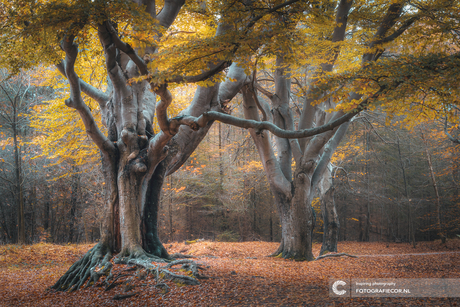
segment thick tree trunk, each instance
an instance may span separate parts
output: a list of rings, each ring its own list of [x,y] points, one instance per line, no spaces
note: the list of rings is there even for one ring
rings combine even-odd
[[[279,214],[282,231],[282,236],[280,246],[272,256],[287,258],[298,260],[313,260],[312,247],[312,234],[315,222],[314,213],[311,204],[312,199],[311,194],[312,191],[310,178],[313,170],[310,161],[304,163],[299,160],[293,182],[291,174],[291,159],[290,150],[281,150],[282,156],[286,154],[289,158],[284,157],[281,161],[274,154],[269,136],[267,132],[256,133],[253,129],[249,129],[251,135],[255,143],[266,172]],[[248,85],[242,88],[243,96],[243,102],[245,117],[251,119],[259,120],[258,109],[257,105],[263,103],[257,97],[252,86]],[[290,143],[283,143],[284,148],[290,147]],[[288,110],[283,114],[289,119]],[[268,111],[268,107],[259,106]],[[292,123],[286,125],[292,129]],[[264,111],[266,117],[270,114]]]
[[[141,217],[141,204],[142,200],[141,185],[142,178],[130,169],[130,166],[125,164],[120,171],[118,177],[118,188],[120,204],[120,216],[122,217],[120,220],[121,242],[122,246],[121,255],[125,256],[140,252],[142,249],[142,241],[140,225]]]
[[[162,161],[157,167],[150,180],[146,195],[146,200],[141,224],[142,228],[143,248],[148,253],[163,258],[170,258],[166,250],[163,246],[158,236],[158,213],[161,197],[162,186],[165,178],[166,168],[166,161]]]
[[[293,195],[284,193],[272,185],[272,189],[275,196],[275,201],[279,213],[282,232],[282,237],[280,245],[278,249],[273,255],[274,256],[297,260],[306,260],[310,261],[315,259],[312,252],[312,236],[315,223],[315,216],[314,211],[311,205],[312,198],[310,186],[309,176],[298,168],[295,173],[295,178],[292,187]]]
[[[312,253],[312,233],[314,226],[314,216],[312,206],[305,204],[302,193],[295,195],[287,207],[286,204],[282,205],[283,209],[280,218],[282,229],[282,241],[279,252],[283,258],[296,260],[300,261],[305,260],[311,261],[315,258]]]
[[[116,152],[111,155],[102,155],[102,169],[104,177],[105,189],[104,193],[106,206],[103,209],[103,215],[101,229],[101,236],[100,241],[115,253],[119,252],[121,248],[120,216],[119,199],[117,183],[117,170],[118,152]],[[85,228],[85,239],[88,241],[89,236]]]

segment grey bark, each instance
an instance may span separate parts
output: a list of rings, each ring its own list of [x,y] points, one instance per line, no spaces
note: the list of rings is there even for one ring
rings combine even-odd
[[[282,119],[280,106],[283,102],[287,106],[288,100],[282,101],[278,95],[282,95],[283,91],[272,94],[265,90],[260,89],[272,102],[274,109],[274,125],[258,123],[258,114],[254,113],[256,103],[251,103],[251,96],[247,91],[255,91],[247,87],[243,92],[245,107],[245,117],[250,120],[243,122],[231,122],[240,127],[249,128],[262,160],[273,192],[280,216],[282,227],[282,240],[279,248],[274,254],[282,253],[283,257],[291,257],[312,260],[311,247],[311,235],[314,225],[314,213],[311,207],[311,202],[316,189],[323,176],[333,154],[345,134],[348,127],[348,121],[357,113],[345,114],[340,111],[327,116],[315,116],[312,112],[321,110],[312,106],[312,101],[318,97],[313,86],[307,94],[299,124],[299,128],[303,133],[277,131],[278,127],[283,125],[284,129],[290,129]],[[314,129],[314,120],[323,127],[329,127],[310,139],[300,139],[299,153],[301,157],[296,159],[296,169],[292,180],[289,173],[286,169],[286,161],[282,160],[288,149],[290,144],[282,141],[277,141],[280,160],[266,159],[274,156],[268,141],[261,138],[264,134],[263,129],[268,129],[280,138],[303,137],[308,136],[309,130]],[[323,239],[325,243],[321,251],[336,250],[338,235],[338,219],[333,200],[333,188],[329,177],[323,182],[329,182],[329,188],[323,188],[322,197],[326,231]],[[378,51],[363,54],[363,67],[369,62],[378,59],[384,49],[379,46],[382,42],[382,37],[387,41],[392,40],[403,32],[409,25],[396,34],[385,38],[386,33],[392,28],[401,13],[402,5],[398,3],[390,5],[387,14],[383,19],[369,47]],[[344,39],[347,17],[353,1],[340,1],[336,16],[336,25],[331,39],[336,42]],[[338,46],[332,54],[332,59],[321,66],[316,75],[331,71],[340,51]],[[275,85],[283,84],[285,80],[284,74],[275,74]],[[351,92],[350,99],[361,100],[362,95]],[[367,104],[367,97],[357,109],[362,110]],[[333,108],[330,101],[325,101],[323,108]],[[350,117],[336,125],[331,125],[345,116]],[[290,192],[286,183],[292,182]],[[277,65],[281,63],[281,58],[277,57]],[[285,82],[283,90],[289,90]],[[267,161],[271,162],[274,166],[270,165]],[[220,116],[224,120],[231,121]],[[374,95],[379,96],[379,92]]]
[[[320,256],[321,255],[328,252],[337,252],[338,235],[340,224],[338,216],[334,198],[335,190],[332,180],[331,170],[328,168],[320,184],[320,198],[321,210],[323,221],[323,240],[320,252]]]

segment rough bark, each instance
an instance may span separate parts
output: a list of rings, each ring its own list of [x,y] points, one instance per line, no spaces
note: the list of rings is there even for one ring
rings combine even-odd
[[[150,181],[146,194],[146,198],[142,221],[143,248],[148,253],[163,258],[170,258],[166,250],[161,243],[158,236],[158,213],[160,202],[161,191],[163,182],[164,182],[166,170],[166,161],[162,161],[157,167]]]
[[[74,42],[74,36],[70,35],[62,42],[62,47],[66,54],[66,58],[58,67],[70,83],[71,95],[65,104],[79,112],[88,134],[101,151],[107,206],[103,208],[103,217],[100,242],[79,261],[73,265],[65,275],[52,287],[57,290],[76,290],[89,279],[87,285],[95,282],[101,275],[98,268],[106,266],[113,255],[117,253],[117,261],[127,263],[131,261],[142,262],[161,261],[169,256],[158,237],[157,220],[162,185],[168,168],[179,167],[193,151],[207,132],[212,122],[207,123],[202,129],[179,128],[182,124],[179,118],[168,119],[167,110],[173,99],[166,84],[150,84],[146,81],[128,82],[129,79],[148,73],[146,63],[129,45],[121,41],[111,23],[107,21],[99,25],[98,32],[99,38],[104,48],[109,82],[107,98],[96,89],[81,81],[75,72],[74,66],[78,53],[78,49]],[[198,116],[209,110],[222,111],[228,102],[240,89],[242,85],[241,77],[247,77],[230,67],[228,81],[209,87],[199,87],[191,106],[182,113],[188,116]],[[107,138],[101,133],[81,95],[81,90],[98,100],[102,110],[103,124],[109,129]],[[159,23],[167,28],[172,22],[184,1],[165,1],[165,6],[158,16]],[[161,131],[155,135],[149,127],[153,120],[153,114],[156,114]],[[214,73],[222,69],[222,65],[218,64],[210,71]],[[156,46],[151,46],[147,50],[154,51]],[[160,100],[157,105],[155,94]],[[155,95],[151,93],[150,89],[154,89]],[[104,98],[110,99],[104,103]]]
[[[275,155],[271,143],[271,139],[266,131],[258,133],[253,129],[249,129],[251,135],[255,143],[257,148],[270,184],[280,218],[282,229],[282,240],[280,246],[274,255],[298,260],[314,260],[311,250],[311,235],[314,225],[314,217],[310,202],[309,178],[303,172],[303,168],[297,167],[293,184],[287,179],[281,167],[282,159],[278,160]],[[242,88],[244,112],[246,118],[259,121],[258,108],[255,100],[256,94],[251,84],[247,84]],[[283,143],[283,146],[289,146],[289,143]]]

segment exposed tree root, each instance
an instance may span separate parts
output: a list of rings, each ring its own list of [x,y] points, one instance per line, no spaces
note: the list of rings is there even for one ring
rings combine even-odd
[[[346,256],[354,258],[358,258],[358,256],[352,255],[345,253],[333,253],[335,254],[328,253],[330,254],[326,254],[318,256],[315,260],[314,258],[315,262],[316,260],[320,260],[325,258],[336,257]]]
[[[195,278],[200,279],[205,279],[206,277],[201,275],[198,270],[200,269],[202,270],[206,269],[203,266],[191,260],[177,260],[172,262],[171,262],[166,265],[165,269],[167,269],[171,268],[176,265],[182,265],[181,269],[190,272]]]
[[[157,283],[159,284],[155,285],[155,287],[160,289],[164,292],[161,293],[164,294],[168,293],[170,288],[169,287],[167,284],[163,283]]]
[[[87,286],[91,285],[97,282],[102,275],[110,276],[112,265],[110,262],[112,255],[105,244],[99,243],[90,250],[79,260],[73,264],[70,269],[50,288],[59,291],[75,291],[85,284],[85,282],[89,279]]]
[[[71,268],[50,288],[59,291],[74,291],[83,286],[88,287],[97,283],[101,276],[108,276],[103,282],[98,284],[99,287],[105,285],[105,291],[109,291],[119,285],[124,284],[124,291],[129,292],[135,287],[133,281],[136,279],[142,280],[146,278],[148,274],[153,274],[156,281],[155,287],[161,289],[163,294],[169,292],[169,286],[162,282],[161,279],[170,280],[179,285],[199,285],[198,279],[205,279],[206,277],[200,274],[199,270],[205,270],[204,266],[192,260],[186,259],[170,261],[169,259],[164,259],[148,254],[141,248],[135,248],[131,251],[125,251],[120,253],[113,259],[113,263],[132,265],[132,267],[122,270],[115,278],[112,274],[112,269],[113,265],[110,261],[112,257],[111,253],[100,243],[87,252],[83,257],[71,266]],[[122,299],[138,294],[136,293],[130,293],[114,297],[114,299]],[[178,274],[172,270],[186,271],[186,275]],[[130,277],[126,280],[120,280],[126,277]],[[173,268],[180,265],[180,268]]]
[[[275,252],[268,256],[269,257],[280,257],[280,254],[282,254],[284,247],[284,242],[282,239],[278,248]]]
[[[109,285],[107,279],[106,282],[107,285],[106,288],[103,290],[108,291],[112,289],[118,285],[122,284],[124,282],[117,282],[117,280],[123,277],[133,276],[129,274],[121,274],[114,278],[113,278],[111,283]]]
[[[138,258],[128,257],[117,258],[116,263],[132,264],[141,267],[154,274],[158,285],[160,285],[160,279],[162,278],[170,280],[181,285],[198,285],[199,283],[197,279],[205,279],[206,277],[201,275],[198,270],[204,270],[203,266],[191,260],[176,260],[168,263],[164,266],[160,265],[167,262],[167,261],[158,257],[142,256]],[[177,274],[171,271],[172,267],[177,265],[182,265],[180,269],[186,271],[188,275]]]
[[[168,259],[164,259],[146,252],[139,246],[140,247],[136,247],[131,250],[126,249],[122,251],[118,254],[114,260],[114,263],[121,263],[128,264],[132,260],[139,261],[160,262],[164,263],[168,262]],[[143,266],[141,263],[137,264],[138,263],[130,263],[133,264]],[[148,268],[146,267],[146,269],[150,269]]]
[[[182,254],[180,253],[175,253],[171,255],[170,256],[170,257],[175,259],[184,258],[188,258],[186,259],[192,258],[196,258],[195,256]]]

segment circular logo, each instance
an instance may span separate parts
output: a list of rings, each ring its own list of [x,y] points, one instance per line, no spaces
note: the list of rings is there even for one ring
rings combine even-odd
[[[332,291],[337,295],[344,295],[346,292],[346,290],[338,290],[337,287],[340,286],[345,286],[346,284],[347,283],[341,280],[338,280],[334,282],[332,286]]]

